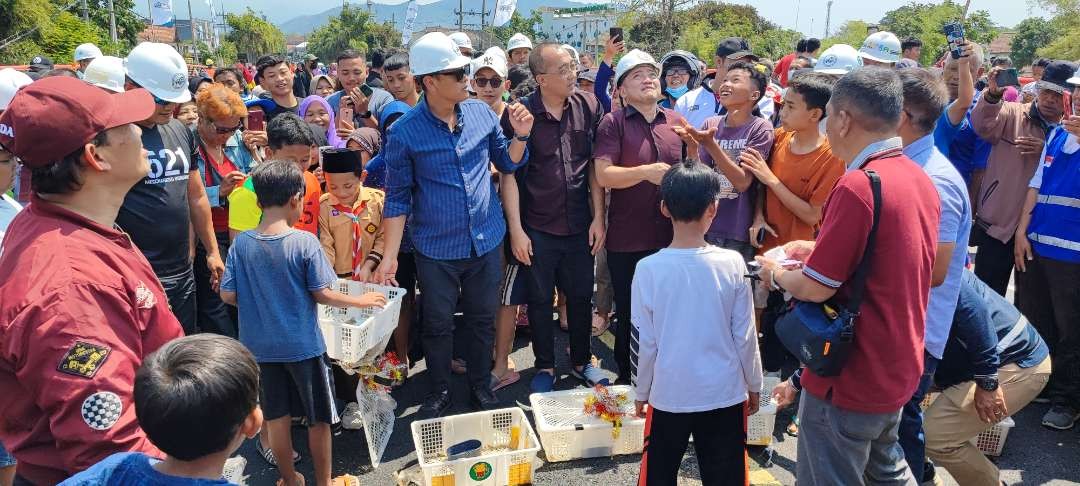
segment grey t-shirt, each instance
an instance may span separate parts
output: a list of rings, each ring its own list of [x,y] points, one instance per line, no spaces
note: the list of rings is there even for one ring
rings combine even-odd
[[[721,173],[722,187],[717,214],[707,234],[713,238],[733,239],[740,241],[749,241],[749,228],[752,222],[756,181],[744,192],[737,192],[732,183]],[[738,157],[745,148],[754,148],[768,161],[775,136],[773,128],[770,123],[760,117],[750,117],[749,121],[740,126],[730,127],[725,124],[726,116],[715,116],[704,121],[702,129],[707,130],[716,126],[717,130],[715,137],[721,148],[734,163],[739,164]],[[702,162],[715,168],[715,163],[705,150],[701,149],[700,154]]]

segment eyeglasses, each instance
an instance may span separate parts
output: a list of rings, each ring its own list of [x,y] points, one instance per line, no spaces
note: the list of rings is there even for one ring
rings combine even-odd
[[[493,89],[497,88],[503,84],[503,81],[500,77],[486,78],[477,77],[473,79],[478,87],[482,88],[486,86]]]
[[[243,128],[243,124],[241,120],[235,127],[222,127],[218,126],[210,120],[206,119],[207,124],[213,126],[217,134],[223,135],[232,133]]]
[[[682,68],[669,68],[665,74],[666,77],[681,76],[685,76],[689,74],[689,70]]]
[[[572,67],[568,65],[562,65],[557,72],[549,72],[541,73],[539,74],[552,75],[557,75],[564,78],[570,77],[576,75],[576,70]]]
[[[450,76],[454,78],[457,83],[465,79],[466,73],[464,69],[454,69],[456,70],[443,71],[435,73],[436,75],[445,76]]]

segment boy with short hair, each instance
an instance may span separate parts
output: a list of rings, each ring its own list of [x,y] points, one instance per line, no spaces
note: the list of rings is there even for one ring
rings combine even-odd
[[[710,245],[703,237],[716,215],[721,185],[720,177],[714,170],[692,159],[673,165],[661,180],[661,212],[672,220],[674,235],[670,246],[640,261],[633,278],[631,320],[638,336],[636,406],[639,416],[648,402],[645,431],[646,452],[642,459],[639,485],[674,484],[691,434],[694,440],[702,481],[706,484],[744,484],[748,474],[745,458],[745,417],[756,412],[762,381],[762,369],[753,317],[751,293],[745,261],[737,252]]]
[[[285,161],[270,161],[259,165],[250,175],[263,216],[258,226],[237,236],[231,248],[221,286],[222,301],[239,307],[239,331],[241,340],[254,355],[260,366],[261,389],[260,402],[266,416],[269,441],[275,459],[292,457],[291,416],[306,417],[309,425],[308,436],[318,486],[328,486],[331,480],[331,425],[339,420],[333,393],[333,381],[322,335],[318,327],[316,303],[338,307],[369,307],[386,305],[386,296],[374,292],[358,296],[345,295],[330,289],[337,278],[315,235],[293,228],[303,212],[304,176],[296,164]],[[284,485],[291,486],[304,483],[291,460],[276,460]]]
[[[240,342],[228,337],[206,333],[175,339],[148,356],[136,373],[134,385],[134,406],[140,425],[151,442],[168,455],[162,461],[142,453],[125,452],[114,454],[62,483],[67,486],[86,485],[217,485],[233,484],[222,478],[225,462],[246,439],[254,437],[262,426],[263,415],[259,405],[259,368],[253,356]]]

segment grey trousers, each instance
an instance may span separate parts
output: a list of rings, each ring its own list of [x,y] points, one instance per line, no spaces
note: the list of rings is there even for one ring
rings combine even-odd
[[[903,452],[898,442],[898,430],[901,413],[900,409],[893,413],[879,414],[867,414],[843,410],[807,392],[802,392],[799,410],[800,425],[797,446],[796,478],[798,486],[871,485],[897,485],[914,486],[918,485],[905,460]]]

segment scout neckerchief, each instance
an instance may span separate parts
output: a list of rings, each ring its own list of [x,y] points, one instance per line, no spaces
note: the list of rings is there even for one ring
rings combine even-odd
[[[360,224],[360,214],[365,210],[367,200],[362,200],[357,208],[348,207],[339,202],[332,207],[350,219],[352,222],[353,232],[352,255],[352,280],[358,280],[358,275],[363,264],[364,260],[362,253],[362,233],[363,229]]]

